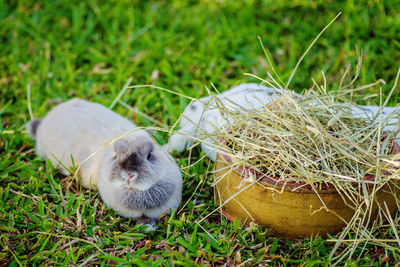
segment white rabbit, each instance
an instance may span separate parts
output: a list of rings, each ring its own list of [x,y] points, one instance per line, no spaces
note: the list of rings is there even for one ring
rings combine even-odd
[[[157,218],[169,209],[176,209],[179,205],[181,200],[182,182],[181,172],[173,160],[149,135],[145,130],[139,129],[131,122],[101,105],[78,99],[72,99],[53,108],[45,117],[31,121],[27,126],[28,134],[36,140],[36,151],[38,155],[50,160],[56,168],[60,168],[65,175],[69,174],[68,167],[81,165],[79,172],[81,180],[81,184],[85,187],[97,186],[105,204],[115,210],[120,215],[146,221]],[[114,143],[95,153],[93,157],[85,161],[90,155],[100,149],[104,145],[118,137]],[[133,131],[124,136],[119,137],[129,131]]]
[[[248,110],[261,109],[270,102],[273,95],[284,92],[292,95],[296,98],[301,98],[302,96],[290,91],[283,91],[253,83],[245,83],[234,87],[229,90],[217,95],[207,96],[193,102],[185,108],[180,123],[180,129],[170,137],[168,142],[165,146],[168,152],[172,153],[174,151],[181,152],[188,148],[192,145],[194,140],[200,141],[202,149],[211,160],[215,161],[217,153],[217,147],[213,143],[211,139],[206,137],[215,134],[217,130],[221,130],[224,126],[229,124],[233,119],[223,116],[218,105],[221,104],[225,108],[241,112]],[[379,111],[379,107],[375,106],[359,106],[353,105],[348,107],[350,107],[354,116],[364,118],[373,118]],[[389,107],[385,107],[382,111],[383,118],[391,115],[386,123],[385,130],[394,131],[398,129],[398,121],[397,116],[393,116],[393,112],[399,112],[399,108]]]

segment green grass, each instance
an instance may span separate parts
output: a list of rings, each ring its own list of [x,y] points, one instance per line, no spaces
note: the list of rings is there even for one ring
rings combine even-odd
[[[0,263],[11,266],[41,264],[67,265],[87,263],[104,265],[113,263],[145,265],[243,264],[250,265],[260,264],[322,266],[331,264],[329,254],[332,244],[319,238],[290,241],[273,237],[267,228],[255,226],[245,228],[237,222],[230,223],[216,213],[200,224],[195,223],[215,208],[211,184],[213,177],[206,172],[211,167],[204,161],[189,169],[184,178],[183,209],[161,221],[157,232],[150,233],[105,207],[96,192],[65,187],[65,178],[58,172],[51,169],[46,173],[45,163],[33,154],[34,142],[24,133],[24,125],[30,119],[27,107],[27,85],[31,83],[31,103],[35,117],[44,116],[51,107],[49,100],[79,97],[109,105],[129,78],[133,78],[133,84],[152,84],[195,97],[203,96],[212,83],[221,91],[243,82],[256,81],[242,73],[252,73],[263,78],[270,69],[257,39],[258,35],[272,57],[280,77],[286,81],[301,55],[321,29],[339,12],[344,13],[323,35],[301,64],[291,84],[291,88],[299,92],[312,86],[311,76],[318,82],[322,81],[321,70],[325,73],[332,90],[336,88],[348,64],[356,65],[356,47],[364,52],[363,63],[358,84],[367,84],[383,78],[387,83],[383,90],[388,93],[400,64],[400,4],[393,1],[288,1],[101,1],[10,1],[0,0]],[[150,87],[126,91],[123,97],[124,101],[167,125],[173,125],[189,100]],[[399,251],[391,251],[368,245],[365,251],[358,247],[354,257],[344,259],[349,266],[391,264],[400,261]],[[120,105],[116,105],[115,110],[139,125],[152,126],[151,121],[136,115]],[[181,165],[188,166],[188,154],[176,155]],[[166,133],[157,133],[156,137],[161,144],[167,141]],[[396,105],[400,95],[395,91],[391,104]],[[378,104],[380,99],[374,98],[362,103]],[[199,150],[195,157],[202,156]]]

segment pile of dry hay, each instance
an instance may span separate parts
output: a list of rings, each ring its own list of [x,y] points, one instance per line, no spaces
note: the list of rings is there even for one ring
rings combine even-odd
[[[354,116],[355,107],[332,101],[334,98],[328,95],[312,95],[300,100],[289,94],[283,94],[275,98],[261,110],[241,112],[229,115],[235,119],[229,128],[229,134],[222,135],[231,149],[234,160],[261,173],[288,181],[295,181],[304,184],[316,185],[322,183],[331,183],[344,185],[361,180],[367,175],[390,170],[394,166],[387,163],[392,162],[391,148],[395,133],[391,132],[384,132],[379,120],[366,117]],[[362,112],[361,108],[358,113]]]
[[[339,96],[351,91],[319,94],[314,91],[308,91],[301,100],[285,93],[276,97],[261,110],[228,110],[221,106],[220,110],[231,123],[214,137],[214,141],[222,139],[227,147],[219,147],[221,153],[226,153],[233,161],[232,167],[245,166],[269,176],[299,183],[299,188],[305,185],[310,185],[316,189],[323,184],[334,187],[342,197],[346,199],[355,212],[354,216],[338,237],[329,240],[336,242],[335,246],[331,253],[331,257],[337,260],[346,257],[352,257],[357,248],[372,244],[398,250],[400,246],[400,216],[393,217],[385,204],[379,204],[376,200],[377,191],[387,185],[398,188],[400,180],[400,154],[393,154],[394,141],[397,132],[387,132],[383,129],[396,114],[391,114],[384,117],[379,112],[373,119],[366,116],[354,116],[363,112],[354,105],[341,102]],[[379,205],[377,217],[372,215],[372,205]],[[346,244],[340,254],[335,253],[341,244]],[[394,195],[398,207],[400,207],[399,195]],[[367,175],[374,178],[366,180]]]

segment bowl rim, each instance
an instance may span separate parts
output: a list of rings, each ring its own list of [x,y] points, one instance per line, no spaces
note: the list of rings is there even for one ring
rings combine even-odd
[[[232,170],[242,176],[250,176],[256,177],[257,181],[269,187],[272,187],[279,190],[289,191],[294,193],[298,192],[305,193],[338,193],[334,186],[330,183],[321,183],[318,187],[314,187],[311,185],[296,181],[287,181],[287,180],[267,175],[245,166],[241,165]],[[391,140],[392,145],[390,149],[391,149],[391,154],[400,154],[400,146],[396,139]],[[217,158],[221,158],[227,163],[233,163],[232,158],[225,153],[221,153],[221,151],[228,151],[223,149],[217,153]],[[368,181],[374,181],[375,175],[365,175],[364,179]],[[221,137],[220,142],[227,148],[227,143],[225,139]]]

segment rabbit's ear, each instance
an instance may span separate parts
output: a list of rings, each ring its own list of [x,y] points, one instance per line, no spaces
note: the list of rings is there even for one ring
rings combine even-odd
[[[146,131],[151,137],[153,134],[153,130],[151,129],[146,129]]]
[[[115,141],[114,145],[114,149],[116,153],[118,159],[121,159],[128,151],[128,142],[124,139],[121,138],[116,141]]]

